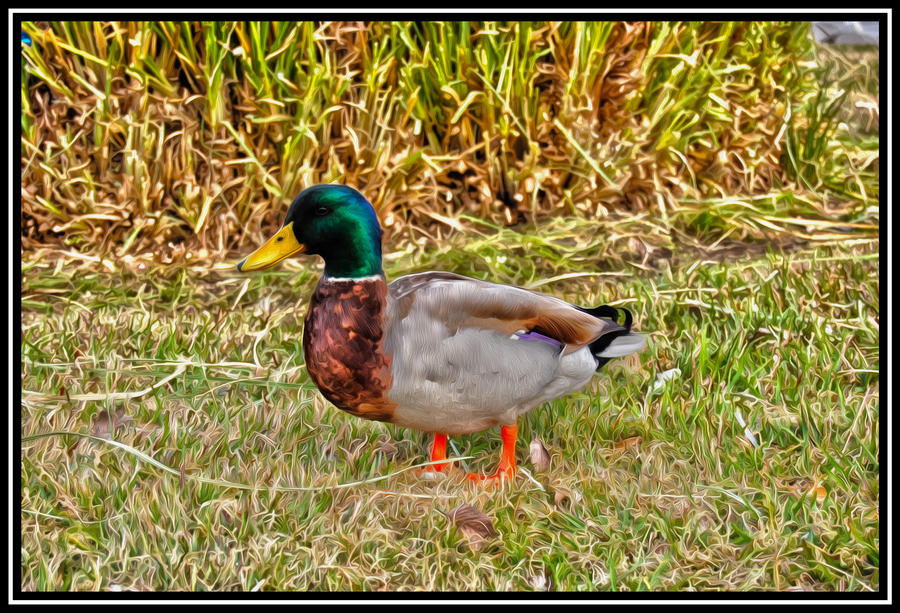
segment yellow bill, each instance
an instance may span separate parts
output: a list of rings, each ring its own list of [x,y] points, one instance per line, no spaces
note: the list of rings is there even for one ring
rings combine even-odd
[[[292,228],[293,222],[290,222],[264,244],[237,265],[238,271],[247,272],[267,269],[295,254],[302,253],[306,250],[306,246],[297,241]]]

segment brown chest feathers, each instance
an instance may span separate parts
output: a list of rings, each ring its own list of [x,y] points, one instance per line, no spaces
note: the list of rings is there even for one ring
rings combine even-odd
[[[324,396],[337,407],[359,417],[381,421],[391,421],[395,405],[388,400],[387,393],[391,383],[390,360],[382,351],[383,330],[382,322],[387,290],[384,280],[355,280],[327,281],[323,279],[318,285],[312,297],[304,328],[303,349],[308,372]]]

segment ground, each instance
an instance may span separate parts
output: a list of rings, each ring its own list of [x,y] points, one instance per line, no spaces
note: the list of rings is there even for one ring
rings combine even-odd
[[[879,589],[879,247],[877,237],[775,244],[721,245],[712,250],[650,249],[615,266],[597,254],[604,236],[547,223],[525,232],[496,228],[452,235],[441,248],[389,250],[385,268],[389,278],[418,270],[441,269],[538,289],[582,305],[610,304],[629,307],[649,343],[640,355],[612,362],[582,391],[537,408],[520,421],[518,457],[522,471],[502,489],[486,489],[465,482],[462,469],[443,479],[425,480],[408,468],[427,461],[431,436],[346,415],[321,398],[306,374],[301,353],[302,318],[321,263],[312,258],[289,261],[270,274],[239,275],[230,259],[179,266],[96,262],[49,251],[26,254],[22,278],[22,590],[827,590],[871,591]],[[459,464],[469,470],[493,470],[499,451],[499,430],[451,438],[450,456],[471,456]],[[464,502],[487,514],[499,536],[480,543],[446,516]],[[549,469],[540,470],[529,460],[529,442],[540,439],[552,458]]]

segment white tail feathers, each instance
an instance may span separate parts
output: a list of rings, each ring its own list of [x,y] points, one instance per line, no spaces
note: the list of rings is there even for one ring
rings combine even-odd
[[[632,333],[627,333],[616,338],[601,352],[594,355],[599,358],[613,358],[625,356],[640,350],[645,346],[646,340],[644,334]]]

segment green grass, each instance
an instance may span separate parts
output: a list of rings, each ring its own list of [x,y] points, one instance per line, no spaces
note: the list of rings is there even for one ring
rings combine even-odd
[[[535,590],[877,590],[879,586],[879,279],[877,242],[871,236],[776,252],[678,249],[649,260],[629,251],[627,238],[616,248],[595,223],[560,220],[522,232],[479,225],[426,247],[398,239],[385,261],[388,277],[433,268],[534,287],[580,304],[627,305],[650,342],[638,357],[613,362],[583,391],[537,408],[520,421],[519,476],[500,491],[482,490],[455,476],[428,482],[401,470],[427,460],[429,435],[351,417],[322,400],[303,368],[300,337],[307,299],[319,272],[314,259],[285,263],[277,272],[241,277],[230,262],[190,267],[139,263],[100,265],[38,253],[24,259],[22,287],[22,436],[57,431],[107,435],[128,448],[69,434],[25,441],[21,449],[22,590]],[[490,515],[500,536],[479,550],[443,515],[464,502]],[[451,438],[469,470],[493,469],[499,448],[498,431]],[[537,471],[528,460],[528,442],[540,437],[553,458],[550,471]],[[384,475],[390,479],[338,489],[327,488]],[[175,475],[145,462],[132,449],[174,469]],[[245,484],[248,490],[201,482],[201,478]],[[681,374],[657,386],[659,374],[677,368]],[[283,491],[292,487],[323,488],[316,491]],[[626,238],[640,225],[619,228]]]

